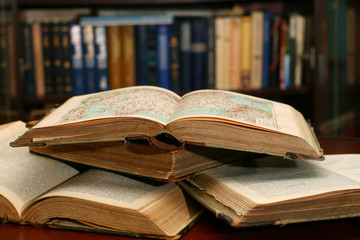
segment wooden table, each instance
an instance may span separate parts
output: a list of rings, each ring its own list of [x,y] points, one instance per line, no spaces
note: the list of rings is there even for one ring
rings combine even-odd
[[[277,226],[273,226],[254,228],[233,229],[221,220],[215,218],[212,213],[206,212],[200,220],[191,230],[184,235],[182,239],[210,240],[213,239],[360,239],[360,218],[352,218],[336,220],[291,224],[283,227]],[[4,225],[0,225],[0,240],[54,240],[78,240],[82,239],[91,240],[130,239],[132,238],[118,236],[97,234],[39,228],[28,226],[20,226],[8,224]],[[342,139],[320,138],[319,140],[326,154],[343,153],[360,153],[360,139]]]

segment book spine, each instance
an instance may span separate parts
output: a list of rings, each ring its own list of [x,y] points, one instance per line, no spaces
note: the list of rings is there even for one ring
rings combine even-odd
[[[157,35],[158,57],[158,86],[164,88],[169,89],[171,88],[170,71],[170,26],[168,25],[157,25]]]
[[[251,89],[260,89],[262,88],[263,56],[263,43],[264,15],[262,11],[253,11],[251,14],[251,40],[252,44],[251,53]]]
[[[191,22],[191,60],[192,64],[191,73],[191,89],[195,90],[198,89],[202,89],[206,87],[207,57],[207,40],[208,32],[207,34],[208,25],[206,19],[193,19]]]
[[[171,28],[170,50],[171,51],[170,55],[170,59],[171,63],[170,62],[171,68],[171,90],[175,92],[180,92],[181,88],[180,77],[180,60],[179,56],[180,52],[179,50],[180,46],[179,36],[180,38],[180,25],[181,23],[179,19],[175,19],[175,20]]]
[[[296,46],[295,75],[295,87],[300,87],[302,86],[303,66],[303,59],[305,40],[305,28],[306,22],[305,17],[299,14],[298,13],[296,20]]]
[[[134,26],[121,26],[122,36],[122,45],[123,53],[122,58],[123,56],[122,62],[123,66],[123,78],[122,87],[126,87],[133,86],[136,84],[135,59],[135,39]]]
[[[269,81],[269,76],[270,56],[270,34],[271,18],[270,14],[268,11],[264,11],[264,26],[263,31],[264,29],[263,36],[263,61],[262,84],[262,88],[268,88],[270,84]]]
[[[252,46],[251,39],[251,16],[243,16],[241,19],[241,48],[240,46],[241,52],[241,73],[242,89],[248,89],[250,88],[251,74],[251,50]]]
[[[241,27],[240,29],[241,23],[241,17],[239,16],[235,16],[230,18],[230,47],[232,54],[230,54],[230,71],[229,88],[235,90],[241,89],[240,72],[240,47]]]
[[[224,38],[225,18],[223,17],[216,17],[215,20],[215,88],[218,89],[225,89],[224,78],[224,66],[223,68],[224,62]]]
[[[57,22],[58,23],[54,23],[52,27],[53,41],[54,56],[53,60],[54,72],[54,82],[53,80],[54,85],[55,95],[60,96],[64,95],[63,82],[63,67],[62,58],[61,37],[61,23]]]
[[[31,27],[32,33],[32,40],[34,71],[35,76],[36,96],[39,97],[44,97],[45,95],[45,85],[44,68],[44,64],[42,46],[42,37],[41,24],[39,23],[32,23]]]
[[[148,42],[147,35],[147,26],[143,25],[139,25],[141,26],[135,26],[135,40],[136,60],[135,59],[136,67],[136,85],[149,85],[151,84],[147,81],[149,80],[148,74],[149,76],[149,65],[147,59],[147,40]]]
[[[191,23],[189,19],[185,19],[181,22],[180,29],[180,58],[181,56],[180,63],[180,80],[182,83],[182,90],[186,92],[191,90],[191,58]]]
[[[6,36],[7,34],[5,25],[1,24],[0,25],[0,89],[1,99],[5,99],[7,95],[8,91],[8,84],[7,69],[8,65],[7,58],[7,45]]]
[[[123,77],[122,70],[122,44],[121,31],[120,26],[109,26],[107,29],[108,57],[109,79],[110,90],[111,89],[116,89],[121,87],[122,77]]]
[[[84,26],[82,30],[83,38],[83,53],[84,59],[85,73],[85,77],[87,85],[87,93],[93,93],[98,91],[96,81],[96,74],[95,53],[94,33],[94,29],[93,26],[87,25],[89,26]]]
[[[44,67],[45,89],[45,95],[48,96],[53,96],[55,92],[54,87],[54,78],[53,71],[54,73],[53,62],[53,49],[52,42],[53,44],[52,35],[52,24],[50,23],[44,23],[46,22],[42,23],[42,41],[43,51]]]
[[[287,25],[287,23],[285,19],[282,19],[280,25],[281,23],[280,30],[280,46],[279,65],[279,85],[280,89],[284,89],[286,88],[285,81],[285,62],[286,44]]]
[[[213,18],[209,18],[208,23],[209,23],[208,28],[208,50],[207,54],[208,58],[208,65],[207,67],[208,71],[207,82],[207,86],[205,86],[209,89],[214,89],[215,87],[215,19]]]
[[[272,17],[272,25],[270,33],[271,39],[271,61],[269,69],[270,79],[270,87],[273,88],[277,88],[279,85],[279,71],[280,55],[279,57],[280,52],[279,48],[280,44],[280,35],[281,17],[277,15]]]
[[[35,97],[36,95],[36,91],[34,75],[33,62],[32,40],[32,37],[31,24],[27,23],[23,23],[21,27],[22,29],[22,35],[24,65],[24,92],[26,97]]]
[[[289,73],[290,77],[290,82],[289,87],[294,87],[295,85],[295,74],[296,46],[296,14],[291,14],[289,18],[289,45],[290,65]]]
[[[148,71],[148,78],[147,83],[148,81],[149,85],[156,86],[158,85],[158,69],[157,71],[158,63],[157,36],[156,25],[149,25],[151,26],[147,26],[147,51]]]
[[[7,59],[8,65],[7,63],[8,69],[8,79],[9,81],[7,85],[7,88],[9,88],[8,94],[10,94],[10,97],[14,98],[18,96],[18,92],[17,87],[18,86],[17,81],[17,68],[16,70],[17,62],[16,46],[15,35],[15,26],[11,24],[8,24],[6,28],[7,29],[6,33],[7,47]]]
[[[224,20],[223,41],[223,53],[222,51],[223,57],[223,61],[222,65],[223,77],[222,75],[223,80],[222,81],[223,89],[227,90],[230,89],[230,68],[231,50],[230,42],[231,26],[231,18],[227,16]]]
[[[64,95],[67,96],[72,96],[73,94],[73,84],[72,80],[71,63],[70,37],[69,24],[70,23],[63,23],[61,26],[61,48],[62,58],[63,84],[62,82],[63,86]]]
[[[104,91],[109,90],[108,66],[107,42],[107,38],[106,27],[102,26],[97,26],[99,27],[95,27],[95,45],[96,63],[97,75],[96,73],[97,79],[97,89],[100,91]]]
[[[86,84],[84,75],[83,58],[82,46],[81,27],[80,25],[75,23],[71,23],[69,27],[70,27],[70,45],[71,57],[72,65],[71,63],[72,71],[73,93],[75,95],[81,95],[86,93]]]

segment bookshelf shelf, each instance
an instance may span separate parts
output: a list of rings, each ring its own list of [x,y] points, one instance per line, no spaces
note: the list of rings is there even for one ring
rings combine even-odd
[[[353,103],[358,100],[360,82],[354,73],[354,68],[348,76],[352,76],[355,82],[348,92],[340,90],[334,88],[331,77],[335,74],[331,70],[333,66],[347,66],[337,60],[331,59],[331,46],[332,42],[330,37],[331,29],[341,25],[331,24],[329,11],[344,11],[340,9],[331,9],[335,2],[347,2],[347,9],[356,13],[360,4],[353,0],[301,0],[290,1],[282,0],[278,1],[272,0],[228,0],[224,1],[216,0],[156,0],[152,1],[140,0],[57,0],[51,1],[41,0],[17,0],[11,4],[14,9],[13,13],[19,17],[13,19],[13,23],[18,26],[16,34],[18,50],[17,55],[20,63],[24,56],[21,34],[21,15],[22,11],[41,9],[58,9],[63,8],[67,9],[84,8],[89,9],[89,15],[98,15],[100,10],[105,10],[138,11],[143,9],[156,11],[179,10],[186,11],[208,10],[214,12],[220,9],[230,9],[236,4],[241,6],[247,14],[257,10],[267,10],[272,15],[280,14],[282,16],[287,16],[295,12],[305,15],[309,23],[305,49],[306,56],[302,60],[308,62],[305,79],[304,83],[299,88],[289,87],[283,90],[278,87],[263,88],[259,90],[245,89],[236,91],[243,93],[286,103],[292,105],[300,111],[311,120],[316,130],[321,128],[322,124],[340,116],[345,111],[353,111],[355,119],[360,119],[359,107],[353,106],[348,109],[342,110],[342,98],[351,96]],[[24,79],[23,65],[19,65],[17,70],[19,74],[18,80],[19,96],[11,105],[16,105],[22,119],[27,121],[26,112],[31,111],[32,106],[39,106],[49,104],[61,104],[69,97],[29,97],[24,94],[26,85]],[[336,130],[335,132],[319,133],[321,135],[339,135],[349,131]],[[352,120],[350,128],[359,129],[360,121]],[[338,102],[334,103],[331,96],[331,92],[338,92]],[[355,14],[352,21],[359,22],[359,14]],[[172,89],[181,95],[189,91]],[[290,28],[290,18],[284,18],[288,23]],[[355,39],[360,39],[356,31]],[[347,24],[349,32],[351,28]]]

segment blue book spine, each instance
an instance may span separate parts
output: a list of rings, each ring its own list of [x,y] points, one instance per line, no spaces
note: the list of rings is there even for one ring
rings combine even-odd
[[[73,84],[72,80],[71,61],[70,38],[69,23],[67,22],[66,22],[61,25],[61,44],[62,64],[63,70],[62,68],[63,74],[63,85],[64,95],[68,96],[72,96],[73,94]]]
[[[186,92],[192,90],[191,77],[191,25],[190,20],[186,19],[184,19],[181,24],[180,29],[180,80],[182,84],[182,90]]]
[[[147,38],[147,64],[148,72],[147,76],[149,78],[145,81],[149,83],[149,85],[156,86],[158,85],[158,52],[157,47],[158,49],[157,42],[157,30],[156,25],[149,25],[151,26],[147,26],[147,32],[146,30]]]
[[[81,26],[80,25],[75,23],[71,23],[70,26],[70,44],[72,67],[73,92],[74,95],[79,95],[86,94],[86,83],[84,73],[83,59],[82,42]]]
[[[171,88],[170,69],[170,25],[157,25],[157,38],[158,60],[158,86],[163,88],[170,89]]]
[[[53,64],[53,50],[52,41],[53,43],[52,36],[52,24],[50,23],[43,23],[41,24],[42,32],[42,40],[43,50],[44,68],[45,88],[45,92],[46,96],[53,96],[55,92],[54,89],[54,80],[53,71],[54,73]]]
[[[193,90],[202,89],[206,87],[207,77],[207,49],[208,25],[206,19],[193,19],[191,22],[191,60],[192,64],[191,71],[191,83],[192,83],[191,87]]]
[[[107,44],[107,34],[106,27],[102,26],[97,26],[99,27],[95,27],[95,45],[96,63],[97,75],[96,73],[97,81],[97,87],[98,91],[104,91],[109,90],[109,86],[108,65]]]
[[[208,41],[207,46],[208,50],[207,56],[208,60],[207,67],[207,81],[206,88],[210,89],[214,89],[215,87],[215,19],[213,18],[209,18],[208,21]]]
[[[148,83],[149,77],[149,67],[147,57],[148,53],[147,44],[148,46],[147,31],[147,26],[143,25],[139,26],[135,26],[135,41],[136,61],[135,60],[136,68],[136,85],[150,85],[149,81]]]
[[[94,34],[94,30],[92,26],[89,25],[82,28],[83,46],[84,65],[85,69],[85,77],[87,85],[87,93],[93,93],[98,91],[96,81],[96,70],[95,51]]]
[[[56,95],[58,96],[62,96],[64,95],[64,91],[63,84],[64,83],[63,76],[62,48],[61,39],[61,23],[55,23],[52,25],[53,43],[53,48],[54,52],[53,56],[54,76],[54,90]]]
[[[270,42],[270,36],[271,18],[270,14],[268,11],[264,11],[264,29],[263,38],[264,36],[263,43],[263,65],[262,80],[262,84],[263,88],[268,88],[270,85],[269,75],[270,59],[270,51],[271,47]]]
[[[36,95],[36,90],[34,74],[33,61],[32,41],[32,37],[31,24],[27,23],[23,23],[22,26],[23,51],[24,65],[24,92],[26,97],[35,97]]]

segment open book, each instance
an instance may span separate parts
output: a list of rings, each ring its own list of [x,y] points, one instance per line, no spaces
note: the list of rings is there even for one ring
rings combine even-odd
[[[181,148],[185,145],[197,145],[239,150],[281,156],[289,158],[319,159],[323,157],[323,153],[313,132],[301,114],[289,105],[228,91],[214,90],[201,90],[192,92],[181,97],[170,91],[158,87],[138,86],[73,97],[52,112],[13,143],[12,146],[46,146],[54,144],[69,144],[91,142],[125,141],[129,139],[148,139],[151,144],[159,149],[170,150]]]
[[[28,149],[22,148],[13,149],[9,145],[9,141],[25,131],[25,124],[20,122],[0,126],[0,221],[5,222],[13,222],[21,224],[28,224],[60,228],[113,233],[134,236],[143,236],[179,238],[183,232],[192,225],[202,211],[202,207],[197,202],[185,195],[179,187],[173,183],[145,182],[106,171],[95,169],[91,169],[84,172],[80,172],[72,167],[61,162],[29,153]]]
[[[177,182],[194,175],[233,162],[255,155],[250,153],[226,149],[196,146],[197,145],[190,145],[178,150],[170,151],[160,150],[151,146],[147,141],[141,140],[135,141],[130,140],[126,141],[98,142],[71,144],[51,145],[44,147],[30,146],[31,152],[60,159],[119,172],[155,179],[160,181],[173,182]]]
[[[297,160],[291,161],[274,156],[246,161],[195,176],[180,183],[181,187],[187,191],[202,204],[215,213],[217,217],[224,220],[234,227],[240,227],[266,225],[284,225],[290,223],[360,216],[360,154],[345,154],[343,155],[325,155],[326,161],[305,161]]]

